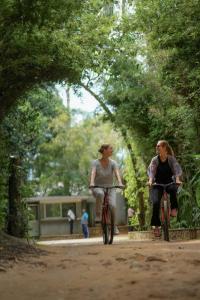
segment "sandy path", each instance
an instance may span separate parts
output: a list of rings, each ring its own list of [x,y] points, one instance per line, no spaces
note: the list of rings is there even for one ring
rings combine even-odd
[[[17,299],[21,300],[46,299],[51,300],[96,299],[94,300],[107,299],[133,299],[137,300],[154,299],[170,299],[193,300],[200,299],[200,241],[178,242],[167,243],[162,241],[146,242],[134,242],[122,241],[111,246],[105,246],[100,244],[84,245],[80,245],[40,246],[43,249],[47,249],[48,254],[37,258],[29,258],[29,262],[19,262],[6,272],[0,272],[0,300],[6,300]]]

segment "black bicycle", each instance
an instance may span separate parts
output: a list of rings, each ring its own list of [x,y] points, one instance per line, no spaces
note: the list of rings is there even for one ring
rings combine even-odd
[[[101,221],[103,237],[103,243],[106,244],[112,244],[113,242],[115,225],[114,222],[114,214],[112,209],[109,203],[109,190],[114,188],[118,188],[123,189],[123,187],[121,186],[111,186],[113,187],[97,186],[96,185],[91,187],[92,188],[102,188],[104,191],[104,197],[102,205],[102,212]]]
[[[161,210],[160,214],[161,222],[163,233],[164,239],[165,241],[169,241],[169,236],[170,218],[171,208],[169,196],[166,190],[168,186],[173,185],[180,185],[173,182],[166,184],[161,184],[155,183],[151,186],[159,186],[163,188],[163,194],[161,200],[160,210]]]

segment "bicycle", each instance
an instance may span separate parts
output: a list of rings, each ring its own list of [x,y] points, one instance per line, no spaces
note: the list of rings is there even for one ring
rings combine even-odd
[[[176,184],[177,186],[178,184],[174,182],[170,182],[172,183],[165,184],[161,184],[155,183],[151,185],[154,186],[159,186],[163,188],[163,193],[162,195],[160,207],[161,213],[160,212],[162,231],[163,229],[164,240],[169,242],[169,234],[170,220],[170,216],[171,208],[169,196],[166,190],[168,186]]]
[[[104,197],[102,205],[102,210],[101,221],[103,237],[103,243],[106,244],[111,244],[113,243],[114,233],[114,215],[110,205],[109,204],[109,190],[114,188],[118,188],[122,189],[124,187],[120,186],[114,186],[110,187],[100,186],[94,185],[96,186],[92,186],[89,188],[102,188],[104,191]]]

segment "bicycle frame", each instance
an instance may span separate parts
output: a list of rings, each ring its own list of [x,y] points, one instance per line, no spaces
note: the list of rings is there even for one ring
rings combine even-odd
[[[163,223],[165,219],[165,206],[167,206],[167,217],[169,224],[170,222],[170,200],[168,195],[165,189],[163,192],[163,194],[161,200],[161,222]]]
[[[104,192],[104,197],[102,205],[102,223],[105,224],[109,224],[110,220],[108,213],[109,205],[109,195],[108,197],[109,190],[107,187]]]
[[[168,186],[176,184],[175,182],[172,182],[168,184],[158,184],[156,183],[152,185],[155,186],[159,186],[163,188],[163,192],[161,200],[161,221],[164,234],[164,240],[169,241],[169,234],[170,216],[170,200],[168,194],[166,190]]]
[[[108,187],[102,186],[98,186],[94,185],[96,186],[92,186],[92,188],[102,188],[104,191],[104,197],[102,205],[102,218],[101,220],[102,224],[103,236],[104,244],[112,244],[113,240],[114,232],[114,216],[109,203],[109,190],[115,188],[123,188],[120,186],[114,186]]]

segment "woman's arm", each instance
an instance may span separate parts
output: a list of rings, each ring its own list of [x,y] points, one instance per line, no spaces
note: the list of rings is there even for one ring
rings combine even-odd
[[[96,184],[94,184],[96,173],[96,168],[94,165],[92,168],[90,180],[90,186],[94,186]]]
[[[115,175],[118,181],[118,183],[120,186],[124,186],[123,185],[121,177],[120,172],[118,167],[117,166],[114,170]]]
[[[180,177],[182,174],[182,170],[180,164],[179,164],[174,156],[170,156],[170,158],[171,162],[174,175],[176,179],[176,183],[181,183],[180,178]]]
[[[147,173],[148,173],[149,181],[149,185],[152,185],[153,181],[155,177],[158,164],[158,158],[156,157],[154,157],[151,161],[150,165],[149,165]]]

